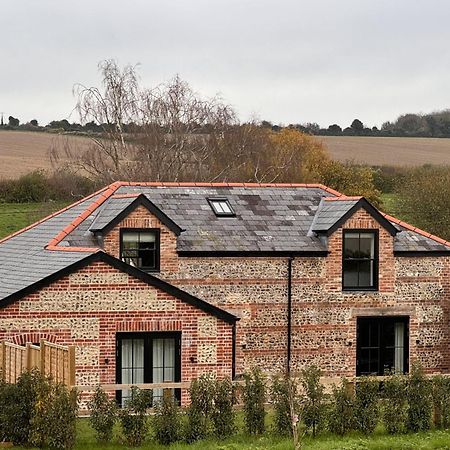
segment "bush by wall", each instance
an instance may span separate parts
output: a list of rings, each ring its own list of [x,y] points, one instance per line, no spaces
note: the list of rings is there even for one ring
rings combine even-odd
[[[431,381],[426,378],[421,367],[417,364],[413,364],[408,378],[408,388],[407,392],[408,404],[407,429],[414,432],[429,430],[431,423],[432,402],[431,393]]]
[[[406,377],[403,375],[395,374],[391,374],[383,381],[382,400],[382,418],[386,431],[390,434],[396,434],[405,432],[405,426],[407,418],[407,411],[408,407],[407,400],[407,390],[408,386]]]
[[[259,368],[255,367],[248,373],[244,375],[245,384],[244,385],[242,391],[244,406],[244,418],[246,431],[250,434],[262,434],[265,430],[265,416],[266,414],[264,406],[266,399],[266,381],[263,374]]]
[[[132,387],[131,389],[130,398],[125,403],[125,405],[120,412],[120,421],[124,438],[127,445],[135,447],[141,445],[147,436],[149,429],[148,419],[146,414],[152,403],[152,392],[138,389],[137,387]]]
[[[215,381],[214,397],[214,401],[211,418],[215,436],[220,439],[226,438],[232,435],[235,430],[235,414],[233,408],[236,400],[235,389],[232,382],[228,377],[224,379]]]
[[[97,441],[102,443],[106,443],[111,441],[113,433],[113,429],[118,413],[118,408],[115,399],[112,399],[98,386],[92,398],[88,403],[88,408],[90,411],[90,415],[89,419],[92,427],[95,430]]]
[[[320,379],[322,375],[320,368],[313,365],[302,370],[301,375],[301,383],[304,395],[302,401],[302,418],[307,428],[308,428],[312,431],[313,437],[324,425],[324,421],[326,413],[326,406],[325,402],[326,398],[323,385],[321,384]]]
[[[215,389],[215,377],[211,374],[203,374],[197,379],[192,380],[189,391],[191,402],[187,411],[187,419],[185,431],[185,438],[187,442],[191,443],[204,438],[208,437],[211,431],[211,416],[213,409]]]
[[[355,393],[355,401],[354,405],[355,407],[354,416],[355,428],[365,434],[373,433],[377,425],[379,417],[379,381],[373,378],[367,377],[361,377],[356,384]]]
[[[271,399],[274,411],[274,429],[277,434],[282,435],[288,435],[292,434],[292,423],[289,393],[289,379],[285,376],[277,376],[272,379],[271,392]]]
[[[354,398],[352,386],[346,379],[342,379],[340,384],[337,386],[333,385],[328,418],[328,426],[331,432],[342,436],[354,428]]]
[[[450,428],[450,378],[437,375],[432,378],[432,389],[433,411],[433,421],[436,428]]]
[[[164,394],[161,400],[155,404],[155,414],[153,418],[153,429],[156,441],[160,444],[165,445],[169,445],[179,440],[181,436],[180,429],[181,431],[181,419],[178,404],[177,406],[177,401],[173,396],[171,391],[167,391],[169,392]]]

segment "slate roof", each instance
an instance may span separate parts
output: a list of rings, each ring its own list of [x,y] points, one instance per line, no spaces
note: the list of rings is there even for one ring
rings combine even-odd
[[[91,230],[102,229],[123,212],[141,195],[145,195],[148,200],[182,230],[177,239],[177,249],[180,254],[200,254],[214,252],[215,255],[241,253],[256,254],[273,254],[322,255],[327,253],[326,239],[319,239],[316,233],[327,229],[340,216],[351,210],[358,200],[353,198],[345,198],[337,192],[320,185],[191,184],[163,183],[114,183],[101,191],[26,229],[0,241],[0,300],[20,291],[100,250],[99,242]],[[382,215],[399,230],[394,237],[394,249],[398,254],[416,252],[450,253],[450,243],[404,223],[390,216]],[[234,217],[216,217],[207,200],[211,197],[226,197],[236,213]],[[327,197],[341,197],[339,201],[322,201]]]

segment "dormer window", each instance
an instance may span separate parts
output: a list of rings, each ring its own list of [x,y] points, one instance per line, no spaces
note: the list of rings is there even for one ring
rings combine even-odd
[[[344,230],[343,235],[343,253],[342,276],[343,290],[378,290],[378,235],[376,231],[364,230],[359,231],[353,230]]]
[[[159,230],[153,229],[121,229],[121,237],[120,256],[122,261],[132,266],[148,272],[153,271],[159,271],[160,266],[159,243],[160,239]]]
[[[231,217],[235,216],[235,214],[227,198],[209,198],[208,201],[212,209],[216,216],[221,217]]]

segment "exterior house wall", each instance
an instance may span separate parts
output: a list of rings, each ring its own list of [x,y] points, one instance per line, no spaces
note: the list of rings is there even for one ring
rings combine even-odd
[[[450,363],[448,355],[449,289],[450,257],[395,257],[393,250],[393,237],[369,214],[361,208],[329,237],[329,255],[325,257],[296,257],[293,262],[292,281],[292,368],[296,370],[311,364],[319,365],[329,376],[354,375],[356,366],[356,323],[358,317],[391,315],[409,317],[409,349],[411,362],[417,359],[430,372],[450,372]],[[161,248],[161,278],[213,304],[238,315],[241,319],[237,324],[236,351],[236,374],[242,373],[254,364],[272,373],[285,370],[287,361],[287,319],[288,263],[286,257],[178,257],[176,253],[176,236],[162,227],[166,248],[172,249],[167,265]],[[351,229],[377,229],[379,234],[379,290],[374,292],[342,292],[342,230]],[[105,239],[105,250],[118,257],[118,247],[119,224]],[[156,228],[158,225],[144,207],[135,213],[141,218],[135,226],[139,227],[148,219]]]
[[[21,344],[36,342],[43,338],[65,345],[76,345],[76,384],[81,385],[114,384],[116,380],[116,332],[181,331],[181,381],[187,381],[205,372],[213,372],[220,376],[232,376],[232,325],[151,286],[102,262],[96,262],[45,287],[2,309],[0,320],[0,339],[6,339]]]

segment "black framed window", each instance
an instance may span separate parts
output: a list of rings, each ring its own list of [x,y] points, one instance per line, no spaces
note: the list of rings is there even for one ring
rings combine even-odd
[[[376,230],[372,231],[363,230],[359,231],[353,230],[344,230],[343,235],[343,252],[342,275],[342,283],[343,289],[354,290],[376,290],[378,287],[378,234]]]
[[[227,198],[209,198],[208,201],[212,209],[216,216],[221,217],[231,217],[235,216],[235,213],[230,203]]]
[[[181,381],[181,333],[164,332],[156,333],[117,333],[117,340],[116,380],[118,384],[130,384],[176,382]],[[121,405],[128,399],[131,391],[125,390],[117,392],[117,399]],[[156,402],[160,400],[163,394],[163,389],[153,389],[153,401]],[[179,402],[181,393],[179,389],[173,389],[173,393]]]
[[[357,323],[357,358],[356,375],[384,375],[390,372],[401,373],[407,373],[409,360],[408,356],[409,350],[409,319],[406,317],[377,317],[373,318],[358,318]]]
[[[155,229],[122,229],[121,231],[120,254],[121,260],[134,267],[147,271],[159,271],[160,265],[160,237],[159,230]]]

